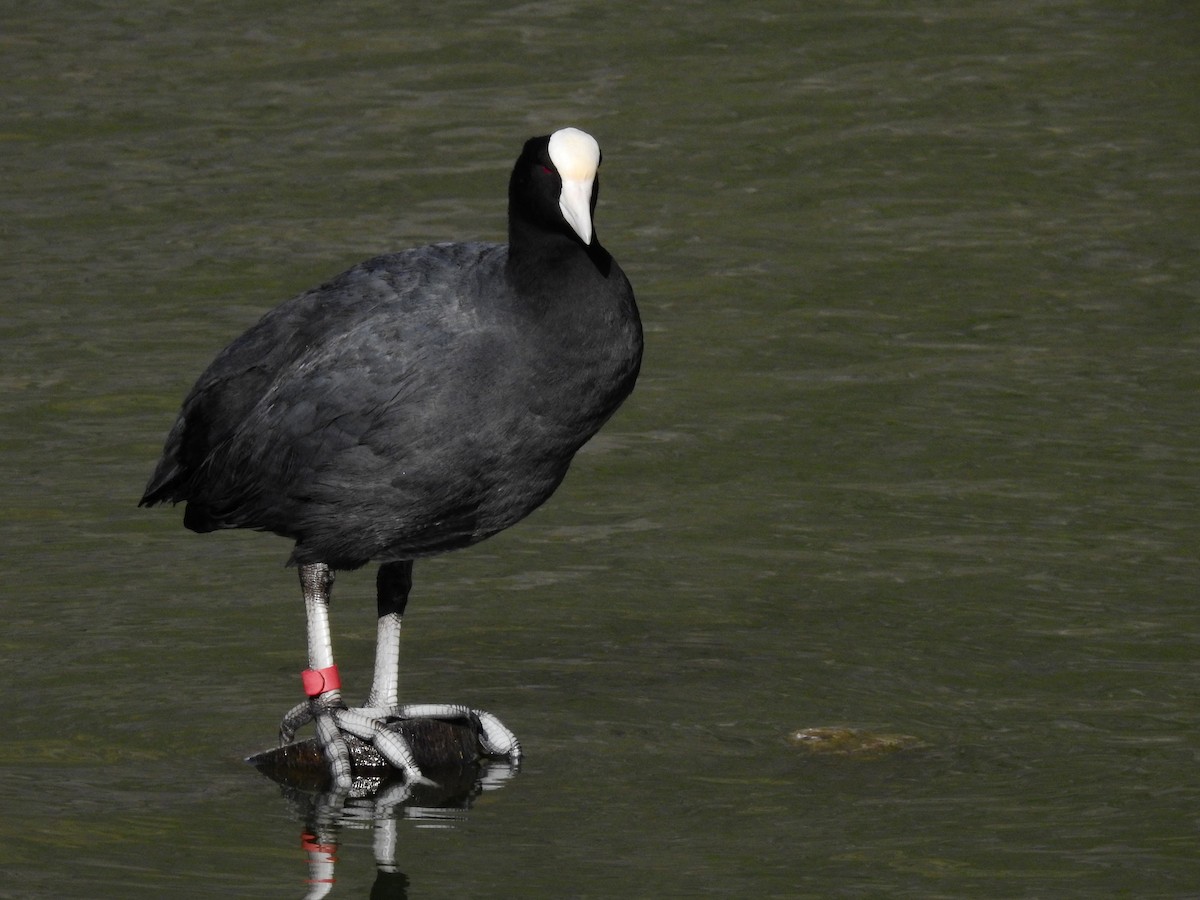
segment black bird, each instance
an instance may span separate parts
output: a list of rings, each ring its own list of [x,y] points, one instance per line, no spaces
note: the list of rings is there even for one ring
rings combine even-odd
[[[422,777],[407,746],[386,724],[396,716],[474,717],[487,747],[516,758],[521,751],[513,734],[492,715],[460,706],[400,706],[398,691],[398,639],[415,559],[472,545],[518,522],[546,500],[562,480],[575,453],[609,418],[633,389],[642,356],[642,331],[632,289],[621,268],[595,237],[592,219],[598,196],[599,145],[584,131],[566,128],[526,142],[509,179],[508,243],[445,243],[372,258],[275,308],[217,356],[186,397],[140,505],[185,502],[184,525],[197,533],[237,527],[269,531],[296,541],[289,563],[298,566],[308,619],[309,667],[302,676],[308,698],[286,715],[280,742],[290,740],[298,726],[313,719],[336,782],[347,784],[351,773],[344,732],[366,739],[413,781]],[[327,608],[334,571],[358,568],[376,560],[379,628],[373,685],[364,708],[348,709],[342,700],[331,646]]]

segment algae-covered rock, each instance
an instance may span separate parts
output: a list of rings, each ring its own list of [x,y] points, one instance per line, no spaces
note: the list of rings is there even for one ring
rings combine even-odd
[[[792,745],[814,756],[833,756],[867,758],[875,758],[903,751],[929,746],[918,738],[904,734],[875,732],[847,727],[815,727],[799,729],[791,733],[788,738]]]

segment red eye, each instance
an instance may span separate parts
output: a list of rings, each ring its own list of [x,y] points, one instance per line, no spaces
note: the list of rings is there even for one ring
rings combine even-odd
[[[543,172],[547,174],[554,174],[553,170],[548,166],[543,164],[541,167]]]

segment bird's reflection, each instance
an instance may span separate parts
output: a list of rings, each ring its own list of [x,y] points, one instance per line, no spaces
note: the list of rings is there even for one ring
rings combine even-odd
[[[488,758],[481,753],[469,754],[455,753],[422,759],[422,768],[432,783],[409,782],[378,755],[370,745],[358,741],[350,747],[354,765],[354,778],[348,788],[340,789],[333,783],[316,739],[261,753],[247,760],[278,784],[302,825],[301,842],[307,858],[308,871],[306,900],[320,900],[335,891],[337,854],[342,830],[372,831],[376,876],[369,898],[407,898],[408,878],[398,867],[397,840],[401,820],[416,820],[424,826],[448,827],[465,818],[475,799],[482,793],[503,787],[517,772],[519,763],[505,758]],[[446,728],[454,726],[431,722],[429,727]]]

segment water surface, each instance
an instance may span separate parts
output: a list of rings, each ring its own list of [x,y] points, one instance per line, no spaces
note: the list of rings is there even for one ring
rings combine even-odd
[[[0,498],[8,710],[0,897],[304,896],[308,874],[295,810],[240,760],[269,744],[303,663],[303,615],[284,541],[256,534],[190,535],[173,512],[133,508],[182,395],[211,356],[271,305],[371,254],[435,240],[501,237],[506,174],[523,138],[571,122],[596,133],[606,153],[598,232],[636,283],[647,328],[647,362],[635,397],[584,452],[557,497],[527,522],[475,549],[421,564],[406,626],[403,686],[412,700],[457,700],[493,710],[518,732],[529,754],[521,774],[448,827],[400,821],[396,857],[411,896],[1184,897],[1197,889],[1197,565],[1200,123],[1196,21],[1175,3],[879,3],[825,4],[442,3],[414,13],[392,5],[228,7],[62,3],[6,14],[2,35],[0,406]],[[344,678],[366,688],[373,644],[371,576],[340,578],[333,627]],[[837,725],[916,736],[923,748],[869,759],[806,756],[786,739],[797,728]],[[333,897],[366,896],[377,876],[370,829],[342,829]]]

